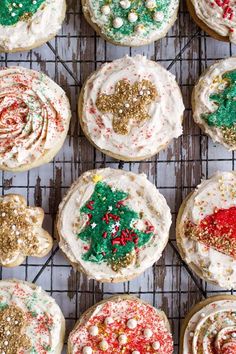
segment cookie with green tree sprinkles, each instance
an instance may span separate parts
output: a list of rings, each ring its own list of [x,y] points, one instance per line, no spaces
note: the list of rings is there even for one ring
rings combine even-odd
[[[194,89],[192,98],[193,108],[193,117],[196,123],[198,123],[203,130],[216,142],[223,144],[228,150],[236,150],[236,59],[232,56],[231,58],[225,59],[214,64],[203,73]]]
[[[149,241],[153,234],[154,227],[147,224],[144,232],[136,229],[134,223],[141,218],[136,211],[131,209],[128,205],[124,205],[124,201],[129,195],[121,190],[112,189],[109,185],[104,182],[98,182],[91,197],[81,209],[81,213],[85,213],[89,219],[86,226],[78,235],[79,238],[85,241],[90,245],[88,251],[84,254],[83,259],[95,262],[100,262],[104,261],[111,262],[113,269],[118,269],[133,260],[129,256],[133,251],[137,251]]]
[[[91,25],[108,40],[116,44],[135,46],[147,44],[164,37],[169,29],[173,24],[176,19],[179,4],[179,0],[103,0],[96,1],[94,0],[83,0],[82,3],[85,16]]]
[[[146,176],[120,170],[106,169],[85,172],[72,186],[59,207],[57,226],[60,247],[74,267],[84,272],[90,277],[102,281],[121,281],[135,277],[152,265],[160,256],[167,242],[171,220],[170,211],[163,196],[158,191],[154,185],[148,181]]]
[[[41,6],[45,1],[46,0],[3,0],[1,1],[0,12],[0,25],[7,26],[16,24],[19,21],[27,21]]]

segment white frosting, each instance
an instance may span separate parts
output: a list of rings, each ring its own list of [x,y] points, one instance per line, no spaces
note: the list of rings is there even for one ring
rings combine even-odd
[[[149,60],[143,56],[138,55],[132,58],[127,56],[104,65],[88,79],[84,91],[83,110],[81,119],[85,130],[91,139],[99,148],[120,156],[125,158],[143,158],[155,154],[164,147],[174,138],[179,137],[182,133],[182,120],[184,108],[181,93],[173,75],[154,61]],[[117,82],[126,78],[132,84],[138,81],[148,80],[155,85],[157,92],[157,100],[149,105],[148,110],[150,118],[142,122],[136,123],[130,121],[130,132],[126,135],[116,134],[113,129],[112,122],[113,115],[110,113],[101,113],[96,106],[96,101],[100,92],[104,94],[110,95],[114,93],[114,87]]]
[[[193,113],[193,117],[196,123],[204,127],[204,131],[212,138],[214,142],[218,142],[224,145],[228,150],[234,150],[236,147],[228,144],[224,140],[224,138],[221,129],[215,126],[209,126],[205,120],[200,116],[203,114],[216,111],[217,107],[218,107],[213,101],[209,99],[210,95],[218,91],[221,84],[219,81],[225,73],[236,69],[236,57],[231,57],[220,61],[209,67],[206,71],[200,78],[194,90],[193,98],[195,102],[195,108]]]
[[[214,300],[209,304],[202,308],[192,316],[185,330],[183,340],[183,349],[182,354],[199,354],[197,353],[212,354],[213,351],[220,354],[227,353],[235,353],[236,343],[234,339],[236,332],[236,301],[232,296],[232,300]],[[232,346],[229,352],[223,351],[228,347]]]
[[[86,0],[83,6],[85,13],[87,13],[93,23],[95,23],[99,28],[102,34],[111,40],[118,44],[130,46],[139,46],[147,44],[155,41],[165,36],[167,32],[173,23],[176,19],[179,5],[179,0],[170,0],[165,11],[165,17],[161,23],[159,23],[157,27],[156,22],[145,25],[145,29],[143,32],[139,32],[135,31],[131,34],[119,33],[120,32],[113,33],[109,27],[109,23],[110,19],[116,15],[111,10],[111,17],[107,18],[101,11],[101,2],[94,0]],[[148,0],[144,3],[149,9],[158,8],[156,0]],[[128,9],[131,5],[130,1],[125,0],[121,0],[120,5],[121,9]],[[110,4],[111,8],[116,5],[117,1],[114,1],[115,5],[114,6],[113,1]]]
[[[64,319],[61,311],[55,300],[51,297],[39,287],[29,283],[18,280],[4,280],[0,282],[0,303],[9,305],[14,305],[18,307],[23,311],[27,318],[27,325],[25,331],[25,333],[30,340],[31,344],[31,348],[35,349],[40,348],[40,344],[45,344],[45,349],[48,345],[52,350],[45,350],[45,354],[47,353],[60,354],[63,346],[64,328]],[[45,315],[46,314],[47,318],[51,323],[48,330],[39,330],[40,326],[42,326],[42,319]],[[24,351],[24,353],[28,353],[28,351]]]
[[[232,43],[236,44],[236,5],[234,0],[229,0],[229,2],[225,2],[225,6],[221,6],[217,5],[217,0],[191,0],[192,4],[193,4],[196,15],[210,28],[215,32],[222,36],[228,37]],[[226,7],[233,9],[233,15],[230,20],[230,13],[225,17],[224,14]],[[222,3],[221,1],[218,3]]]
[[[54,82],[45,75],[39,72],[20,67],[11,67],[0,70],[0,163],[4,168],[15,169],[20,168],[30,164],[35,166],[41,164],[40,159],[52,159],[50,152],[60,148],[66,136],[68,130],[71,115],[69,102],[64,91]],[[15,106],[14,110],[11,106]]]
[[[148,181],[145,175],[138,175],[128,172],[107,168],[99,170],[89,171],[83,174],[77,182],[72,186],[67,195],[60,205],[59,210],[59,224],[60,240],[59,245],[71,262],[79,264],[86,272],[89,277],[98,279],[116,279],[122,277],[129,277],[133,275],[138,275],[144,271],[160,258],[169,236],[169,230],[171,223],[171,217],[170,210],[164,198],[158,191],[154,185]],[[113,271],[111,267],[105,263],[97,263],[83,260],[81,256],[85,253],[84,248],[85,243],[75,235],[85,227],[86,220],[81,220],[80,209],[91,196],[94,190],[94,184],[91,178],[96,174],[102,176],[102,180],[110,185],[110,186],[128,193],[129,197],[128,206],[138,213],[143,212],[145,221],[148,220],[154,227],[154,234],[150,240],[136,255],[136,262],[131,264],[125,268],[123,268],[118,272]],[[76,232],[73,227],[75,220],[79,220],[79,225]],[[142,221],[138,227],[141,231],[144,226]]]
[[[227,209],[233,206],[236,206],[236,174],[233,172],[218,172],[211,178],[202,182],[188,200],[182,215],[179,226],[178,225],[179,230],[183,230],[185,221],[189,220],[198,225],[201,220],[214,213],[215,208]],[[236,287],[236,260],[231,257],[216,250],[210,247],[207,247],[201,243],[187,237],[182,233],[179,241],[184,251],[184,257],[186,262],[195,266],[202,274],[207,281],[212,281],[224,288],[230,289]]]
[[[0,49],[1,47],[5,50],[12,50],[16,49],[34,47],[37,43],[47,41],[51,37],[55,35],[59,31],[60,27],[65,15],[65,11],[66,7],[65,0],[45,0],[45,1],[38,10],[29,20],[25,21],[19,21],[14,25],[8,26],[4,26],[0,25]]]

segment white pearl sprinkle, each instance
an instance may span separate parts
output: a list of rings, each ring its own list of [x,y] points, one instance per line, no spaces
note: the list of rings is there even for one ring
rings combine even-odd
[[[106,340],[102,340],[99,344],[99,348],[103,351],[106,351],[107,350],[109,346],[107,341]]]
[[[205,313],[202,313],[201,316],[203,318],[206,316]]]
[[[35,0],[33,2],[33,4],[36,4],[38,2]]]
[[[128,18],[129,22],[131,22],[132,23],[137,21],[138,20],[138,16],[135,12],[131,12],[128,14]]]
[[[93,352],[92,348],[88,346],[85,346],[83,349],[82,353],[85,354],[92,354]]]
[[[109,5],[105,5],[101,7],[101,12],[105,15],[109,15],[111,12],[110,6]]]
[[[16,7],[17,6],[16,3],[11,4],[14,6],[12,7]]]
[[[4,344],[6,346],[8,346],[9,342],[7,341],[5,341]]]
[[[128,0],[122,0],[121,2],[120,0],[120,5],[123,9],[127,9],[131,6],[131,2]]]
[[[236,338],[236,333],[234,332],[231,334],[232,338]]]
[[[89,334],[92,336],[96,336],[97,335],[99,331],[97,326],[91,326],[89,329]]]
[[[126,344],[127,342],[127,336],[125,334],[121,334],[118,339],[119,343],[122,345]]]
[[[223,335],[225,336],[222,336],[222,339],[225,340],[227,339],[227,336]]]
[[[132,354],[140,354],[140,352],[135,350],[135,351],[132,352]]]
[[[8,330],[7,332],[6,332],[7,337],[8,336],[12,333]]]
[[[6,213],[4,212],[0,215],[3,217],[7,216],[6,215]]]
[[[145,30],[145,29],[144,25],[140,24],[135,27],[135,31],[140,34],[142,34]]]
[[[155,21],[159,22],[163,21],[164,17],[164,13],[162,11],[158,11],[154,13],[153,18]]]
[[[20,2],[19,7],[22,8],[23,6],[22,2],[21,4]]]
[[[137,98],[135,96],[133,99],[133,102],[137,102]]]
[[[135,329],[137,326],[137,321],[134,319],[129,319],[127,322],[127,327],[130,329]]]
[[[146,0],[145,6],[149,9],[154,9],[156,6],[156,1],[154,0]]]
[[[140,90],[139,93],[141,96],[144,94],[143,90]]]
[[[128,104],[127,102],[125,105],[126,108],[129,108],[130,106],[129,102]]]
[[[107,317],[104,322],[105,322],[105,325],[109,325],[113,323],[114,321],[112,317]]]
[[[148,339],[152,337],[153,333],[151,329],[147,328],[145,328],[143,333],[145,338],[146,338]]]
[[[16,16],[16,13],[12,12],[11,16],[14,17]]]
[[[19,322],[17,321],[15,321],[16,326]]]
[[[193,337],[194,336],[194,332],[190,332],[190,337]]]
[[[18,231],[16,231],[16,235],[20,235],[20,232]]]
[[[123,19],[119,17],[118,17],[114,19],[113,22],[113,27],[117,29],[121,27],[122,27],[123,23]]]
[[[7,317],[7,321],[10,322],[10,317]]]
[[[157,341],[156,341],[152,344],[152,348],[155,350],[158,350],[160,347],[160,343]]]
[[[121,109],[120,108],[119,113],[123,113],[123,110]]]

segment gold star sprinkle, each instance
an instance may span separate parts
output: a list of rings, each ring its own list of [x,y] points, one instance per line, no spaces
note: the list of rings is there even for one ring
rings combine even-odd
[[[92,179],[94,183],[96,183],[102,180],[102,176],[100,175],[94,175]]]
[[[25,335],[26,319],[24,313],[21,309],[16,306],[9,306],[0,312],[0,353],[11,354],[17,354],[21,351],[29,349],[31,345],[29,338]]]
[[[115,132],[119,134],[126,135],[129,133],[130,129],[129,125],[130,121],[138,123],[142,122],[151,118],[147,111],[148,106],[157,99],[157,92],[156,88],[153,83],[148,80],[137,81],[132,86],[128,80],[122,80],[116,83],[115,89],[115,93],[111,95],[99,94],[96,103],[97,108],[103,113],[113,113],[113,128]]]

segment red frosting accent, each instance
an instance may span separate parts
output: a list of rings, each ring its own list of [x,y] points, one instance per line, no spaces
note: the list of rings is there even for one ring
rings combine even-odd
[[[224,344],[221,350],[220,354],[235,354],[236,352],[236,342],[234,341],[230,342],[229,342],[225,344]]]

